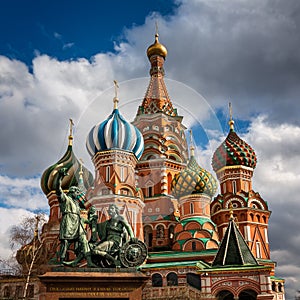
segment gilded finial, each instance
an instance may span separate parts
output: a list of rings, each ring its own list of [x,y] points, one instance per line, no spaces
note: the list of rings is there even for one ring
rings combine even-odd
[[[115,93],[115,97],[113,99],[114,105],[114,109],[117,109],[118,107],[118,103],[119,101],[118,96],[118,92],[119,86],[117,81],[116,80],[112,81],[114,82]]]
[[[70,123],[70,133],[68,138],[69,140],[69,146],[72,146],[73,137],[72,133],[73,135],[73,128],[74,124],[72,119],[71,118],[69,119]]]
[[[190,136],[190,155],[191,157],[195,155],[194,151],[195,149],[193,141],[192,131],[191,129],[189,130]]]
[[[82,176],[83,174],[83,162],[82,158],[79,159],[80,163],[80,168],[79,175]]]
[[[160,43],[158,39],[159,35],[158,30],[158,24],[159,23],[155,22],[155,42],[151,45],[148,47],[147,51],[147,55],[150,60],[150,58],[152,55],[156,55],[161,56],[165,59],[167,55],[167,50],[165,46]]]
[[[230,131],[234,131],[234,122],[232,118],[232,106],[230,101],[229,104],[229,109],[230,119],[228,123],[230,127]]]

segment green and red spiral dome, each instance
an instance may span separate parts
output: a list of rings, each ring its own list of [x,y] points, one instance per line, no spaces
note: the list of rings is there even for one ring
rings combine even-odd
[[[235,166],[240,165],[252,168],[254,169],[256,167],[257,159],[254,149],[237,135],[232,126],[231,127],[230,132],[222,144],[218,147],[214,153],[212,160],[212,166],[214,171],[216,172],[226,166]]]
[[[217,181],[208,171],[203,168],[199,166],[194,156],[192,155],[186,168],[182,170],[179,174],[175,175],[171,183],[171,188],[173,195],[179,198],[183,196],[194,194],[206,194],[211,197],[214,195],[217,189]]]

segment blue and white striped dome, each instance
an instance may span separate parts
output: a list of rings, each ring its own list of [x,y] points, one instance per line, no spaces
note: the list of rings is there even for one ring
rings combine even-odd
[[[133,125],[126,121],[119,111],[115,103],[115,107],[111,115],[104,121],[94,126],[90,131],[87,138],[86,145],[88,151],[92,158],[97,152],[114,149],[118,149],[133,152],[138,159],[140,158],[143,152],[144,148],[144,142],[143,137],[140,131]]]

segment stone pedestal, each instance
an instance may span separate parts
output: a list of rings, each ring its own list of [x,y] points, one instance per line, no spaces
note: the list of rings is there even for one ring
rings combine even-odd
[[[138,300],[142,299],[142,289],[149,277],[135,270],[125,269],[72,269],[71,271],[66,269],[67,270],[48,272],[39,277],[42,284],[39,295],[39,300],[86,299],[107,299]]]

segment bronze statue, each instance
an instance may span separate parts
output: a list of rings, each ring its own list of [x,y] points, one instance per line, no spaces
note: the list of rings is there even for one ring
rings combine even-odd
[[[88,216],[88,222],[91,232],[91,236],[89,242],[91,244],[93,244],[97,242],[98,240],[97,227],[97,223],[98,217],[95,206],[92,205],[89,209]]]
[[[61,187],[62,178],[69,175],[64,167],[58,171],[55,184],[57,198],[60,205],[60,209],[62,216],[60,225],[60,229],[59,238],[61,243],[60,250],[60,261],[62,264],[75,266],[84,258],[86,258],[88,266],[93,267],[97,266],[92,262],[90,248],[86,236],[86,232],[84,226],[85,220],[81,218],[80,213],[80,209],[79,204],[77,200],[82,197],[82,193],[79,188],[74,186],[70,187],[67,194],[64,193]],[[75,252],[77,252],[77,256],[75,260],[71,262],[65,261],[67,251],[72,242],[75,244]]]
[[[129,239],[134,242],[138,241],[138,239],[134,237],[134,234],[131,227],[123,217],[119,213],[119,208],[114,204],[110,204],[108,212],[110,219],[98,224],[97,229],[100,240],[93,248],[93,254],[98,255],[106,259],[117,266],[118,262],[114,257],[114,254],[118,252],[122,245]]]
[[[135,267],[143,263],[147,256],[147,250],[146,245],[135,237],[132,228],[119,212],[119,208],[114,204],[109,204],[108,212],[110,219],[101,223],[97,223],[98,217],[95,206],[91,206],[88,213],[88,219],[85,219],[80,216],[80,211],[79,200],[83,197],[83,193],[79,188],[74,186],[70,187],[67,194],[64,193],[61,187],[62,178],[68,175],[65,168],[59,170],[55,180],[56,193],[62,215],[59,237],[61,243],[60,250],[60,262],[65,265],[75,267],[81,260],[86,259],[88,267]],[[72,243],[74,244],[74,250],[76,254],[76,258],[72,261],[66,261],[66,253]],[[88,242],[84,225],[88,223],[91,230],[91,237]]]

